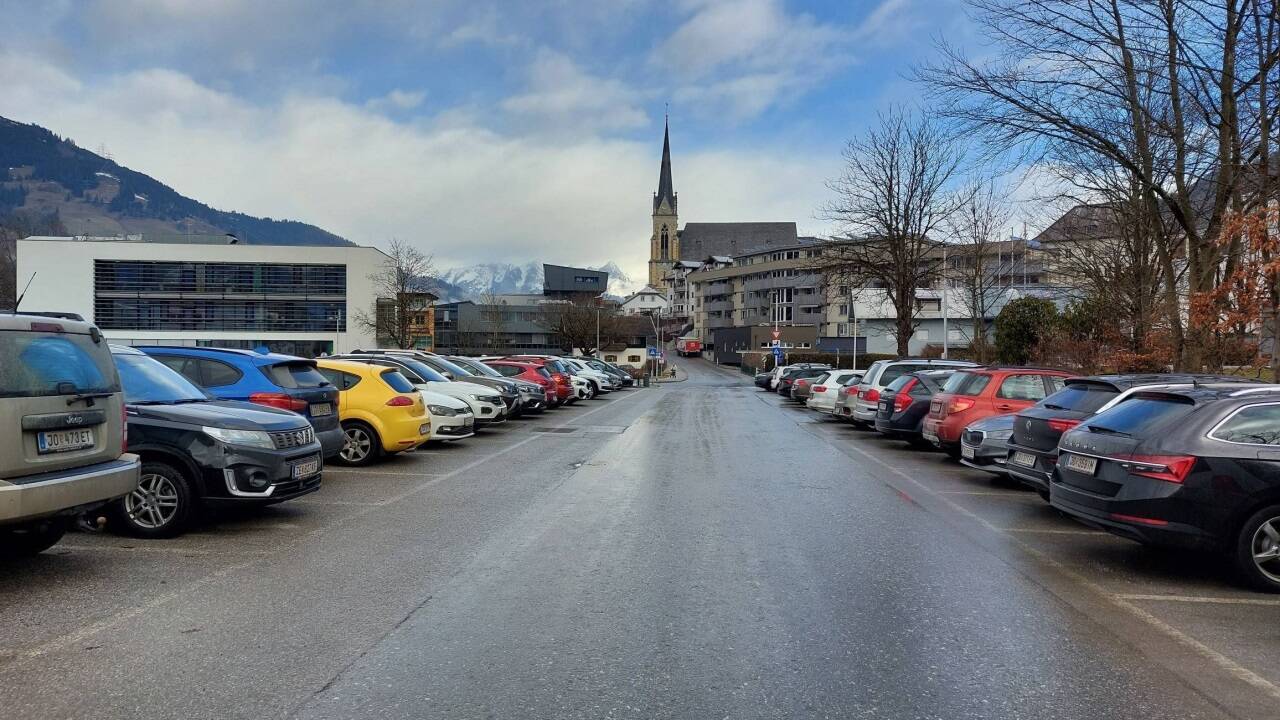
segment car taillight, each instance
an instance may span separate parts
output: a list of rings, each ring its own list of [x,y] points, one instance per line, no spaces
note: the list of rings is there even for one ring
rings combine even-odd
[[[252,393],[248,398],[251,403],[283,409],[301,413],[307,409],[308,403],[304,400],[292,397],[283,393],[264,393]]]
[[[912,388],[919,382],[913,378],[907,384],[903,386],[895,396],[893,408],[895,412],[902,412],[914,402],[909,393]]]
[[[1049,428],[1054,431],[1060,433],[1064,433],[1080,424],[1081,420],[1065,419],[1059,419],[1055,418],[1047,421]]]
[[[825,393],[827,389],[824,385],[817,385],[812,388],[812,392],[816,394],[817,393]]]
[[[409,397],[401,395],[390,398],[386,403],[387,406],[396,407],[406,407],[411,406],[414,404],[413,400]]]
[[[975,403],[974,400],[967,398],[952,398],[948,404],[947,409],[948,415],[965,411],[973,407]]]
[[[860,390],[858,394],[859,398],[871,403],[879,402],[880,394],[879,389],[873,388],[865,390]]]
[[[1132,474],[1178,484],[1182,484],[1196,463],[1197,456],[1151,455],[1131,455],[1122,459],[1121,465]]]

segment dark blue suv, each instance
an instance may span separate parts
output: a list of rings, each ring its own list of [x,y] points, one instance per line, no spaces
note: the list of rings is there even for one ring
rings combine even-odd
[[[338,415],[338,390],[319,373],[313,360],[287,355],[226,348],[195,347],[141,346],[138,349],[176,371],[220,400],[238,400],[293,411],[306,417],[310,422],[322,447],[324,458],[332,457],[342,449],[344,438]]]

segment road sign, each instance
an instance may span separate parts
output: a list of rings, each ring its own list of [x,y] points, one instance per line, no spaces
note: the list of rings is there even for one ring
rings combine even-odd
[[[781,347],[775,347],[773,348],[773,352],[776,364],[780,364],[783,359],[783,351]]]
[[[658,347],[650,346],[647,348],[649,357],[659,357],[660,353]]]
[[[780,346],[780,342],[778,339],[774,339],[771,343],[771,347],[774,348],[779,348]]]
[[[780,330],[772,330],[772,337],[775,343],[780,339]]]

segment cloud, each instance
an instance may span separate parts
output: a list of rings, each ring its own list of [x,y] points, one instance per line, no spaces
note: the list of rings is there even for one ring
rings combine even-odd
[[[612,260],[637,277],[645,275],[651,194],[656,186],[660,137],[644,142],[604,139],[588,134],[562,136],[520,135],[486,129],[464,112],[400,122],[366,106],[316,92],[290,94],[273,101],[252,101],[201,83],[180,72],[154,69],[115,74],[89,83],[27,55],[0,53],[0,115],[24,122],[36,122],[87,147],[108,146],[116,160],[215,207],[313,223],[363,244],[382,244],[396,236],[434,253],[441,268],[496,260],[597,264]],[[822,181],[831,174],[830,157],[795,151],[774,153],[757,148],[683,154],[676,143],[675,171],[684,220],[795,220],[812,225],[813,209],[824,199]],[[575,107],[574,102],[528,101],[528,110]],[[544,79],[566,70],[550,68]]]
[[[501,102],[504,109],[544,128],[574,132],[593,132],[601,130],[621,130],[639,128],[648,124],[648,117],[638,108],[638,94],[618,80],[600,78],[586,73],[567,56],[547,49],[539,50],[528,71],[528,91]]]
[[[372,99],[365,103],[366,107],[381,112],[411,110],[420,106],[426,98],[426,93],[422,91],[407,91],[397,88],[381,97]]]
[[[844,28],[818,22],[807,14],[789,15],[778,0],[697,0],[685,5],[692,14],[669,38],[653,50],[650,61],[672,73],[681,83],[678,95],[691,99],[702,97],[709,99],[703,110],[710,113],[728,112],[736,119],[749,119],[776,104],[788,102],[816,86],[836,69],[854,61],[848,46],[852,34]]]

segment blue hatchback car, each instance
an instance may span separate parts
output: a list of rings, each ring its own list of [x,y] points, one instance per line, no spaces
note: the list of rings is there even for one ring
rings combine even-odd
[[[293,411],[308,418],[322,447],[324,458],[332,457],[342,449],[344,438],[338,416],[338,390],[317,370],[315,361],[288,355],[227,348],[195,347],[141,346],[136,348],[176,371],[218,399],[243,401]]]

